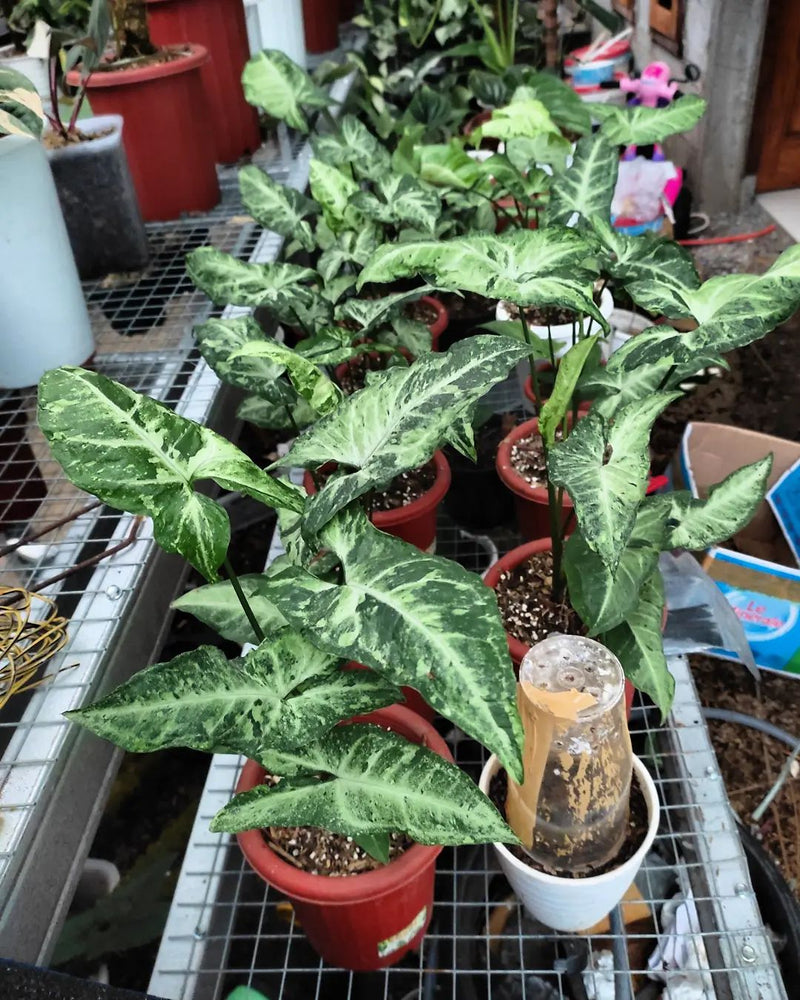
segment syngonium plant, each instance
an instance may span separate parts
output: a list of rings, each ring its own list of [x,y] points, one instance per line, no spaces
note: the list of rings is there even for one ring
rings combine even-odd
[[[478,577],[450,560],[428,554],[373,527],[361,506],[364,498],[403,471],[423,465],[444,442],[473,455],[471,419],[481,397],[525,354],[525,348],[511,340],[486,335],[458,344],[445,354],[425,354],[413,366],[377,372],[363,390],[344,398],[322,370],[293,362],[289,373],[299,394],[322,414],[293,444],[283,463],[316,470],[334,460],[339,469],[313,497],[262,470],[226,439],[98,373],[64,367],[45,374],[39,386],[39,424],[69,478],[113,507],[152,518],[157,543],[184,556],[210,582],[176,602],[229,638],[256,648],[230,661],[218,649],[205,646],[148,668],[93,705],[70,714],[70,718],[133,752],[176,746],[246,754],[282,779],[274,788],[263,786],[235,797],[213,820],[212,829],[231,832],[273,825],[315,825],[355,838],[378,858],[387,858],[389,831],[400,831],[423,843],[452,844],[516,839],[491,803],[459,769],[397,735],[367,724],[335,724],[399,700],[399,685],[414,686],[435,709],[498,755],[513,776],[521,778],[521,729],[515,702],[515,681],[494,596]],[[194,486],[206,480],[250,496],[278,510],[286,553],[264,572],[237,579],[227,558],[230,530],[225,509]],[[372,668],[374,674],[340,669],[351,658]]]
[[[772,456],[737,470],[700,501],[685,491],[647,497],[650,429],[660,413],[683,393],[685,379],[709,364],[724,365],[722,354],[756,341],[790,316],[800,304],[800,245],[788,249],[765,274],[715,277],[702,284],[688,252],[673,242],[653,235],[632,238],[614,230],[608,221],[618,155],[604,130],[580,141],[571,167],[554,181],[542,229],[381,247],[361,274],[359,282],[382,282],[420,275],[437,289],[475,293],[509,301],[522,309],[531,305],[557,305],[576,311],[580,336],[560,362],[550,399],[542,401],[534,361],[546,356],[542,344],[534,341],[524,318],[517,325],[517,337],[528,346],[537,398],[540,402],[539,427],[546,455],[554,559],[553,597],[569,601],[589,634],[600,638],[622,661],[627,677],[667,712],[675,689],[663,653],[661,634],[664,595],[658,568],[659,552],[676,548],[701,549],[728,539],[747,523],[764,494]],[[594,283],[613,278],[646,313],[696,320],[697,329],[681,334],[669,325],[657,325],[632,338],[601,367],[594,360],[597,339],[583,319],[606,325],[592,299]],[[614,142],[644,141],[658,127],[652,109],[617,109],[608,115]],[[587,416],[578,421],[575,400],[580,392],[595,399]],[[563,516],[564,493],[573,501],[575,522]]]

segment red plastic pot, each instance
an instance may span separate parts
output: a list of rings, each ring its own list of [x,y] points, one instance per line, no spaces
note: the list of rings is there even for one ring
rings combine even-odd
[[[404,706],[419,715],[428,722],[432,722],[436,715],[434,709],[430,706],[416,689],[409,686],[400,686],[404,696]],[[350,670],[357,670],[373,672],[371,668],[355,661],[350,661],[341,669]]]
[[[251,830],[238,835],[239,844],[249,864],[265,881],[288,897],[309,941],[326,962],[352,970],[374,970],[395,964],[410,950],[418,947],[426,931],[432,915],[435,866],[441,847],[414,844],[397,859],[376,870],[346,877],[328,877],[309,874],[283,861],[267,844],[260,830]],[[447,760],[453,761],[448,747],[433,727],[414,712],[400,706],[393,706],[353,720],[373,722],[427,747]],[[252,761],[247,761],[235,790],[241,792],[257,786],[263,780],[264,769]]]
[[[529,375],[526,379],[524,385],[524,394],[536,407],[537,401],[533,388],[531,376]],[[588,413],[592,404],[591,399],[578,403],[578,412],[582,414]],[[542,405],[548,400],[543,398]]]
[[[430,552],[434,550],[436,534],[436,517],[437,509],[450,485],[451,479],[449,464],[441,451],[436,451],[433,456],[436,469],[436,476],[432,487],[418,499],[395,510],[374,512],[371,516],[372,523],[381,530],[410,543],[424,551]],[[308,494],[314,494],[316,490],[310,471],[304,473],[304,486]]]
[[[423,296],[419,301],[436,310],[437,314],[436,320],[432,323],[427,325],[431,333],[432,343],[432,350],[437,352],[439,338],[448,327],[449,319],[449,314],[447,309],[439,299],[431,296]]]
[[[552,550],[552,540],[548,537],[535,540],[513,549],[491,566],[484,575],[484,581],[492,590],[496,589],[502,575],[513,570],[532,556],[538,553]],[[507,641],[510,654],[517,672],[524,656],[530,648],[529,644],[523,642],[511,634],[506,632]],[[626,679],[625,686],[625,695],[626,713],[629,718],[635,690],[632,684]]]
[[[241,0],[147,0],[148,26],[153,43],[160,46],[184,43],[197,43],[208,50],[210,60],[201,70],[210,113],[207,132],[215,147],[217,160],[222,163],[231,163],[259,148],[261,141],[257,110],[245,101],[241,81],[242,71],[250,56],[244,9]]]
[[[339,7],[339,18],[340,22],[346,22],[351,20],[355,15],[357,11],[357,4],[356,0],[340,0]]]
[[[302,0],[304,31],[305,41],[307,52],[311,54],[317,54],[331,51],[337,48],[339,43],[338,31],[340,16],[340,10],[338,0]]]
[[[123,142],[142,214],[146,221],[160,221],[178,218],[183,212],[208,211],[218,203],[220,194],[215,162],[215,149],[209,140],[206,98],[201,72],[208,59],[206,48],[193,44],[184,47],[188,54],[170,61],[131,68],[94,72],[88,80],[88,97],[95,115],[122,114],[124,121]],[[67,76],[67,82],[74,87],[80,80],[79,71],[73,70]]]
[[[549,539],[551,532],[547,487],[532,487],[516,469],[511,462],[511,450],[516,441],[538,432],[538,418],[534,418],[515,427],[501,442],[498,448],[496,466],[499,476],[510,491],[514,494],[518,528],[522,537],[529,540],[540,539]],[[562,523],[566,524],[571,517],[573,506],[571,500],[565,491],[562,503]]]

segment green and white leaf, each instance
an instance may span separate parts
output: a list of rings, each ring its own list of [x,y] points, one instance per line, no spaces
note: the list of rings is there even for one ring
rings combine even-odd
[[[305,109],[325,109],[335,101],[323,90],[316,86],[308,74],[282,51],[265,49],[248,61],[242,74],[242,82],[245,98],[250,104],[261,108],[273,117],[286,122],[289,126],[303,132],[310,131]]]
[[[331,654],[366,664],[394,682],[412,686],[437,710],[495,753],[515,778],[520,774],[521,729],[515,701],[515,685],[504,632],[493,593],[476,576],[450,560],[421,553],[418,549],[373,527],[359,508],[353,507],[339,514],[319,533],[322,544],[338,556],[344,571],[343,586],[319,580],[299,567],[286,567],[274,577],[269,595],[281,612],[299,628],[311,621],[324,621],[326,626],[308,637]]]
[[[211,831],[232,833],[275,825],[312,825],[355,838],[391,831],[402,831],[418,843],[451,845],[491,842],[516,842],[515,836],[490,801],[463,771],[426,748],[411,743],[397,734],[370,725],[354,724],[336,728],[324,739],[305,749],[304,757],[322,777],[301,776],[285,777],[273,788],[263,785],[235,796],[211,821]]]
[[[0,134],[17,134],[40,139],[45,121],[45,117],[41,99],[33,83],[23,74],[12,68],[0,66]]]
[[[467,155],[459,139],[453,139],[447,144],[430,144],[416,147],[414,152],[419,161],[419,175],[422,180],[436,187],[463,189],[469,189],[481,179],[481,172],[478,163]]]
[[[229,579],[198,587],[180,596],[171,605],[174,609],[188,613],[215,630],[223,638],[241,645],[258,641],[237,597],[232,584]],[[243,592],[264,634],[269,634],[287,626],[288,622],[268,598],[269,576],[265,574],[245,574],[238,578]]]
[[[558,226],[569,225],[576,214],[587,221],[596,216],[605,219],[610,218],[611,204],[617,179],[619,158],[617,149],[599,133],[595,135],[584,136],[577,144],[571,166],[553,179],[545,221],[547,226]]]
[[[344,399],[336,411],[309,428],[295,442],[283,462],[312,469],[332,460],[357,471],[331,479],[308,501],[305,520],[306,530],[314,535],[339,511],[371,489],[384,487],[400,472],[420,466],[447,440],[452,440],[453,428],[470,420],[481,397],[527,353],[524,346],[503,338],[480,335],[454,345],[446,354],[425,354],[411,366],[376,372],[364,389]]]
[[[67,713],[67,717],[131,752],[149,752],[179,746],[215,753],[238,753],[260,761],[267,751],[290,752],[303,747],[324,735],[342,719],[389,705],[401,695],[398,688],[372,673],[340,670],[340,660],[320,651],[292,629],[282,629],[242,658],[228,660],[217,647],[205,646],[142,670],[101,700],[85,708]]]
[[[375,183],[381,198],[369,191],[359,191],[351,197],[350,204],[366,217],[380,223],[399,227],[404,224],[414,226],[427,233],[434,233],[441,210],[441,199],[437,193],[425,187],[414,177],[408,174],[395,174],[390,173]]]
[[[533,74],[526,74],[524,86],[515,91],[512,100],[525,94],[538,100],[544,105],[553,121],[564,130],[582,135],[591,131],[591,116],[587,105],[569,85],[552,73],[541,72]]]
[[[363,299],[351,298],[340,304],[335,311],[335,318],[339,321],[351,321],[359,325],[359,333],[364,334],[370,333],[379,326],[384,325],[394,316],[400,314],[402,305],[416,301],[430,290],[427,285],[410,291],[394,293],[375,299]]]
[[[378,342],[397,349],[403,348],[416,358],[432,350],[432,337],[429,327],[422,322],[400,316],[391,320],[391,328],[380,330],[377,334]]]
[[[671,135],[691,131],[703,115],[707,101],[694,95],[684,95],[662,109],[643,106],[620,106],[598,103],[593,104],[592,112],[601,122],[600,133],[606,142],[616,146],[643,145],[660,142]]]
[[[535,99],[520,99],[504,107],[494,109],[491,119],[479,127],[468,139],[477,145],[485,136],[505,140],[519,138],[530,138],[545,133],[560,135],[559,130],[542,102]]]
[[[336,132],[315,135],[312,139],[312,147],[315,158],[333,167],[351,166],[358,178],[376,181],[387,175],[391,169],[391,158],[386,148],[355,115],[347,114],[341,118]]]
[[[355,270],[360,270],[370,259],[380,241],[377,227],[371,223],[366,223],[356,231],[345,230],[335,236],[331,233],[332,239],[324,249],[317,262],[319,273],[326,282],[330,282],[345,266],[356,265]]]
[[[681,393],[655,393],[647,399],[627,405],[617,411],[613,423],[609,424],[594,408],[574,426],[566,440],[557,443],[548,453],[548,473],[553,485],[565,487],[573,502],[577,519],[587,544],[611,572],[616,569],[634,526],[638,507],[645,495],[650,461],[648,447],[651,427],[655,419],[670,402],[679,397]]]
[[[164,405],[99,374],[77,368],[64,367],[45,373],[39,385],[39,424],[57,460],[75,485],[92,493],[114,508],[152,517],[156,541],[167,551],[180,553],[208,579],[214,580],[227,551],[231,528],[225,510],[212,500],[194,491],[196,481],[211,479],[223,488],[242,492],[268,505],[301,510],[304,502],[299,492],[258,468],[245,454],[216,433],[177,414]]]
[[[318,415],[311,407],[288,383],[286,387],[293,396],[292,400],[284,401],[280,397],[265,398],[255,395],[247,396],[237,408],[237,417],[252,423],[256,426],[268,429],[286,429],[303,428],[317,419]]]
[[[239,187],[244,206],[260,225],[288,239],[296,239],[306,251],[314,249],[315,243],[310,227],[304,220],[319,213],[319,206],[313,201],[294,189],[278,183],[264,171],[254,165],[246,165],[238,171]]]
[[[626,676],[636,688],[650,696],[661,711],[663,720],[668,715],[674,697],[675,681],[669,671],[664,651],[661,629],[664,600],[663,584],[660,573],[657,569],[644,584],[638,604],[628,615],[626,621],[604,634],[602,641],[620,660]]]
[[[312,195],[321,207],[326,223],[335,234],[345,229],[357,229],[363,220],[363,216],[350,204],[351,198],[361,190],[357,183],[342,170],[331,166],[319,160],[311,159],[309,166],[309,184]]]
[[[212,247],[202,247],[190,252],[186,257],[187,271],[192,281],[216,304],[254,307],[265,306],[290,307],[295,301],[311,299],[309,283],[317,279],[316,272],[309,268],[286,263],[258,264],[247,263]]]
[[[387,282],[420,274],[432,286],[447,290],[471,291],[491,299],[504,299],[522,306],[559,304],[594,317],[606,330],[609,326],[594,303],[592,285],[597,273],[591,269],[591,248],[576,232],[560,229],[518,230],[500,235],[473,235],[445,241],[425,241],[387,245],[378,249],[359,277],[358,288],[369,282]]]

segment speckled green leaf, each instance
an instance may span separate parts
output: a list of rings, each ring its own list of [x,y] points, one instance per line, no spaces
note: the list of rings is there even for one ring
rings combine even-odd
[[[380,197],[369,191],[360,191],[351,196],[350,203],[364,216],[380,223],[398,226],[405,224],[413,226],[425,232],[433,233],[441,211],[442,203],[437,193],[423,186],[417,179],[410,175],[388,173],[375,184]]]
[[[37,139],[41,136],[45,120],[41,99],[34,85],[25,75],[10,67],[0,66],[0,137],[4,134],[18,134],[32,137]]]
[[[212,628],[225,639],[240,644],[258,642],[230,581],[226,580],[194,588],[182,595],[171,604],[174,609],[191,614],[200,621]],[[269,580],[267,574],[244,574],[238,578],[243,591],[264,634],[278,630],[289,623],[268,598]]]
[[[321,581],[299,567],[287,567],[273,578],[270,597],[280,610],[297,628],[312,621],[325,621],[325,626],[309,637],[329,653],[368,664],[394,682],[413,686],[438,711],[495,752],[514,776],[520,774],[520,725],[515,704],[515,682],[494,594],[476,577],[451,560],[422,554],[418,549],[373,527],[355,505],[337,516],[320,534],[321,543],[340,558],[346,583],[339,585]]]
[[[304,503],[298,491],[259,469],[245,454],[214,432],[174,413],[166,406],[101,375],[83,369],[66,367],[46,372],[39,385],[39,424],[56,458],[74,483],[117,509],[152,517],[156,540],[168,552],[179,552],[207,578],[214,580],[228,548],[229,524],[226,512],[212,500],[193,491],[195,481],[211,479],[225,489],[240,491],[271,506],[301,510]]]
[[[567,225],[575,213],[588,220],[595,216],[605,219],[609,219],[612,200],[617,178],[619,157],[617,149],[600,134],[584,136],[577,144],[572,164],[567,170],[554,178],[551,188],[550,199],[546,214],[546,225]]]
[[[267,750],[292,751],[317,739],[342,719],[391,704],[400,696],[399,689],[373,674],[340,670],[339,660],[321,652],[289,628],[267,637],[261,645],[243,657],[229,661],[217,647],[203,646],[141,671],[100,701],[66,716],[131,752],[149,752],[177,746],[218,753],[240,753],[259,761]]]
[[[542,102],[547,109],[552,119],[562,128],[568,131],[581,134],[591,132],[591,116],[589,108],[572,87],[557,76],[547,72],[532,73],[528,72],[524,78],[524,87],[526,93]]]
[[[501,337],[477,336],[456,344],[445,354],[426,354],[409,367],[397,367],[374,373],[366,388],[345,399],[334,412],[316,423],[297,439],[282,463],[314,468],[332,460],[357,471],[331,479],[308,503],[305,526],[314,535],[338,511],[372,488],[382,488],[399,472],[420,466],[447,440],[452,440],[452,429],[471,417],[481,397],[526,354],[524,346]]]
[[[358,177],[375,181],[389,173],[391,169],[391,159],[387,150],[360,120],[353,115],[349,114],[342,117],[337,132],[315,135],[312,139],[312,146],[315,158],[333,167],[351,166]]]
[[[341,170],[313,158],[309,165],[309,184],[312,195],[321,207],[326,222],[333,232],[337,233],[345,229],[357,229],[363,218],[355,208],[351,206],[350,200],[359,190],[358,184]]]
[[[374,224],[370,223],[359,227],[357,231],[346,230],[336,235],[324,249],[318,260],[317,265],[321,277],[328,283],[346,265],[355,265],[358,271],[369,261],[379,243],[379,231]]]
[[[492,137],[503,140],[525,137],[531,138],[542,133],[560,134],[558,129],[544,104],[534,98],[516,100],[504,107],[494,109],[490,120],[481,125],[470,138],[476,146],[483,137]]]
[[[639,602],[633,610],[628,613],[626,621],[604,634],[601,641],[619,658],[627,677],[635,687],[649,695],[661,710],[662,718],[666,718],[671,706],[675,689],[675,681],[669,671],[663,649],[663,641],[661,629],[664,603],[663,585],[660,573],[657,569],[645,582],[641,590]]]
[[[419,274],[434,287],[449,290],[471,291],[491,299],[504,299],[520,305],[557,303],[595,317],[606,329],[607,324],[592,300],[592,284],[597,273],[590,268],[591,248],[575,231],[560,229],[516,230],[499,235],[473,235],[445,241],[404,242],[380,247],[361,273],[358,288],[369,282],[386,282]]]
[[[309,124],[305,112],[305,108],[318,109],[325,108],[334,103],[327,93],[315,85],[308,74],[282,51],[265,49],[248,61],[242,74],[242,83],[246,100],[252,105],[262,108],[273,117],[286,122],[291,127],[304,132],[309,132]]]
[[[287,402],[279,399],[262,398],[255,395],[247,396],[237,408],[237,418],[251,422],[256,426],[268,429],[286,429],[303,428],[314,422],[318,416],[305,399],[295,393],[295,400]],[[288,387],[293,394],[294,390]]]
[[[296,239],[305,250],[314,249],[314,240],[309,226],[304,220],[309,216],[319,214],[319,207],[315,202],[294,189],[277,182],[264,171],[252,164],[241,168],[238,175],[239,187],[244,206],[260,225],[288,239]]]
[[[618,411],[611,425],[593,409],[573,427],[567,439],[556,444],[548,454],[548,473],[553,484],[566,488],[573,502],[578,523],[588,546],[595,551],[611,572],[615,570],[633,528],[638,506],[645,494],[649,465],[649,440],[652,424],[661,411],[681,393],[655,393],[646,400],[629,404]]]
[[[430,289],[423,287],[407,292],[401,292],[383,296],[376,299],[367,299],[351,298],[338,305],[335,311],[335,317],[338,321],[349,320],[358,324],[360,334],[370,333],[379,326],[386,323],[392,316],[400,313],[402,305],[417,300]]]
[[[432,349],[432,336],[429,328],[425,323],[402,316],[398,316],[391,320],[391,328],[381,330],[376,334],[378,343],[398,349],[403,348],[410,352],[413,357],[418,358]]]
[[[312,269],[287,263],[255,264],[247,263],[212,247],[202,247],[190,252],[186,259],[188,273],[192,281],[215,303],[253,307],[268,306],[283,308],[291,307],[296,300],[304,301],[312,298],[308,286],[318,276]]]
[[[707,102],[695,95],[684,95],[662,109],[643,106],[621,106],[599,103],[593,104],[592,113],[601,123],[600,133],[607,142],[616,146],[643,145],[660,142],[671,135],[691,131],[703,115]]]
[[[494,806],[465,773],[430,750],[411,743],[399,735],[370,725],[356,724],[339,727],[304,752],[322,778],[303,776],[282,779],[273,789],[263,785],[238,795],[212,819],[211,831],[231,833],[274,825],[311,825],[352,837],[387,831],[401,831],[419,843],[452,845],[489,842],[516,842],[516,838]]]

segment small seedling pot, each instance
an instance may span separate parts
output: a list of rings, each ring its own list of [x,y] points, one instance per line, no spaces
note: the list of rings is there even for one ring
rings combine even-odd
[[[436,451],[433,456],[436,470],[436,476],[432,487],[420,497],[412,502],[394,510],[374,512],[370,518],[373,524],[382,531],[406,541],[427,552],[435,552],[437,510],[450,485],[451,479],[450,468],[445,457],[441,451]],[[304,486],[308,494],[317,493],[310,471],[304,473]]]
[[[79,128],[85,135],[98,137],[46,150],[79,273],[82,279],[98,278],[110,273],[134,271],[144,268],[149,260],[148,243],[122,140],[123,121],[120,115],[106,115],[80,120]]]
[[[325,961],[336,966],[353,970],[374,970],[396,964],[410,949],[418,948],[432,916],[435,866],[441,847],[415,844],[389,864],[373,871],[346,877],[327,877],[307,873],[282,860],[267,844],[260,830],[251,830],[238,835],[239,844],[246,858],[257,874],[291,901],[298,919],[309,941]],[[448,761],[453,757],[444,741],[430,724],[408,708],[393,706],[351,721],[371,722],[398,733],[413,742],[427,747]],[[265,771],[257,764],[249,760],[244,766],[236,791],[243,792],[261,784]]]
[[[499,476],[508,489],[514,494],[518,528],[523,538],[529,540],[549,538],[551,531],[547,487],[532,486],[514,467],[511,460],[512,447],[519,440],[538,432],[538,418],[533,418],[514,428],[501,442],[498,449],[496,466]],[[562,523],[566,523],[571,516],[573,507],[572,501],[565,491],[562,503]]]
[[[633,757],[633,769],[646,801],[649,820],[646,834],[636,853],[618,867],[604,874],[578,879],[565,878],[540,872],[518,860],[505,845],[498,843],[493,845],[503,871],[516,895],[530,915],[547,926],[564,932],[575,932],[591,927],[608,914],[623,897],[633,882],[652,844],[657,832],[660,812],[657,790],[646,768],[637,757]],[[493,754],[482,770],[479,787],[488,796],[491,780],[500,768],[499,760]]]

